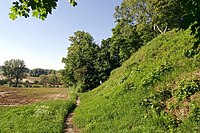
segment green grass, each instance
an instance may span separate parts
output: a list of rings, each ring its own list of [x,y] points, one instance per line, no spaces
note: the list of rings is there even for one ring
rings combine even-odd
[[[199,96],[199,90],[200,86],[196,86],[195,93],[188,92],[188,97],[180,101],[176,100],[178,90],[191,91],[191,89],[186,89],[194,85],[192,81],[195,80],[200,81],[200,77],[198,75],[200,72],[200,54],[197,55],[191,58],[187,58],[184,53],[186,50],[190,50],[196,40],[194,36],[190,35],[190,30],[176,32],[171,31],[163,35],[161,35],[151,41],[137,52],[132,55],[130,59],[123,63],[121,67],[113,71],[112,72],[110,78],[100,86],[92,91],[81,95],[81,105],[76,109],[75,113],[74,122],[80,128],[82,132],[90,133],[126,133],[135,132],[139,133],[148,132],[146,133],[157,132],[161,133],[170,132],[186,132],[184,133],[193,132],[200,132],[199,126],[200,122],[200,118],[199,99],[191,98],[195,95]],[[187,114],[182,113],[185,108]],[[184,82],[182,86],[180,84]]]
[[[5,133],[11,133],[15,132],[26,133],[33,132],[31,133],[38,132],[36,133],[52,132],[57,133],[62,132],[64,123],[64,119],[65,115],[71,111],[74,107],[75,99],[76,101],[76,96],[71,94],[71,98],[67,100],[55,100],[44,102],[33,104],[23,106],[13,107],[4,107],[0,106],[0,132]]]

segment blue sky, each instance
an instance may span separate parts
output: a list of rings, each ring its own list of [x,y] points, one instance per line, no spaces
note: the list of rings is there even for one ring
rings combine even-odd
[[[54,69],[58,70],[64,68],[64,64],[61,61],[62,57],[66,57],[67,49],[70,45],[69,36],[73,36],[74,32],[79,30],[88,32],[94,37],[95,41],[99,44],[101,40],[106,38],[111,37],[112,33],[111,29],[115,27],[114,19],[113,15],[115,11],[115,7],[120,4],[123,0],[77,0],[78,6],[74,8],[65,0],[59,0],[57,9],[53,11],[53,14],[48,16],[48,18],[44,21],[31,17],[27,19],[23,18],[18,18],[14,21],[10,20],[8,16],[9,10],[14,0],[1,0],[0,3],[0,65],[4,65],[3,64],[5,60],[14,59],[19,59],[24,60],[27,67],[31,69],[36,68]]]

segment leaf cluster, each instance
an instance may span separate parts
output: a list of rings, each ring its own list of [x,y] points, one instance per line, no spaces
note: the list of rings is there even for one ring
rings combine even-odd
[[[14,20],[18,17],[17,16],[28,18],[26,17],[29,17],[31,13],[32,15],[32,16],[40,19],[45,20],[49,14],[52,14],[53,9],[56,9],[58,0],[21,0],[13,2],[13,4],[11,8],[11,12],[9,14],[10,19]],[[77,4],[75,0],[69,0],[69,3],[74,6],[78,5]]]
[[[200,80],[190,80],[192,81],[182,80],[177,89],[174,93],[175,98],[179,101],[181,101],[200,91]]]
[[[164,74],[173,70],[173,68],[171,64],[167,62],[166,62],[162,65],[161,65],[149,74],[147,77],[142,80],[141,84],[142,86],[146,86],[153,85],[156,81],[160,81],[160,77],[164,75]]]

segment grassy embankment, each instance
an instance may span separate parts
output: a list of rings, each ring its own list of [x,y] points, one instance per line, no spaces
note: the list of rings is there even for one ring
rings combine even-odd
[[[27,88],[28,89],[20,88],[15,89],[13,88],[1,88],[1,92],[9,92],[7,93],[1,93],[5,95],[1,97],[1,99],[10,97],[14,102],[10,102],[9,104],[16,104],[16,99],[20,99],[26,101],[31,98],[31,99],[35,99],[31,102],[32,104],[28,103],[30,102],[24,103],[19,103],[22,104],[26,104],[28,105],[10,106],[1,106],[0,104],[0,132],[10,133],[13,132],[61,132],[63,131],[64,119],[65,115],[71,111],[74,107],[74,104],[76,100],[76,96],[74,94],[70,94],[68,98],[64,97],[59,97],[59,96],[55,99],[55,95],[62,93],[63,95],[64,91],[69,94],[69,91],[60,88],[55,89],[51,88],[33,88],[35,89]],[[12,93],[16,93],[18,97],[14,97]]]
[[[190,35],[190,30],[185,31],[178,31],[180,32],[171,31],[159,36],[151,41],[137,52],[133,54],[130,59],[123,63],[122,67],[112,71],[110,78],[100,86],[92,91],[81,95],[81,103],[75,112],[74,123],[80,128],[82,132],[88,133],[92,132],[93,133],[126,133],[135,132],[139,133],[148,132],[176,132],[185,133],[200,132],[200,72],[200,54],[189,58],[184,55],[185,51],[191,49],[194,44],[195,40],[194,36]]]

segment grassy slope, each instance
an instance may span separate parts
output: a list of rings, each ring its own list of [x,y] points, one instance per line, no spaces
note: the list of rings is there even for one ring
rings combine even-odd
[[[161,35],[156,38],[143,47],[128,60],[119,68],[113,71],[108,81],[92,91],[81,95],[81,105],[76,110],[74,120],[75,124],[80,128],[82,132],[107,133],[120,132],[118,133],[141,132],[164,132],[168,131],[177,132],[189,132],[200,131],[199,126],[199,108],[200,104],[199,93],[187,97],[188,100],[176,101],[178,97],[183,96],[177,94],[177,89],[180,85],[181,81],[185,80],[189,82],[189,81],[197,78],[199,82],[200,64],[200,55],[193,58],[186,58],[184,55],[184,50],[190,49],[195,41],[189,30],[185,31],[181,31],[177,33],[175,31],[171,31],[163,35]],[[198,91],[200,86],[197,86]]]

